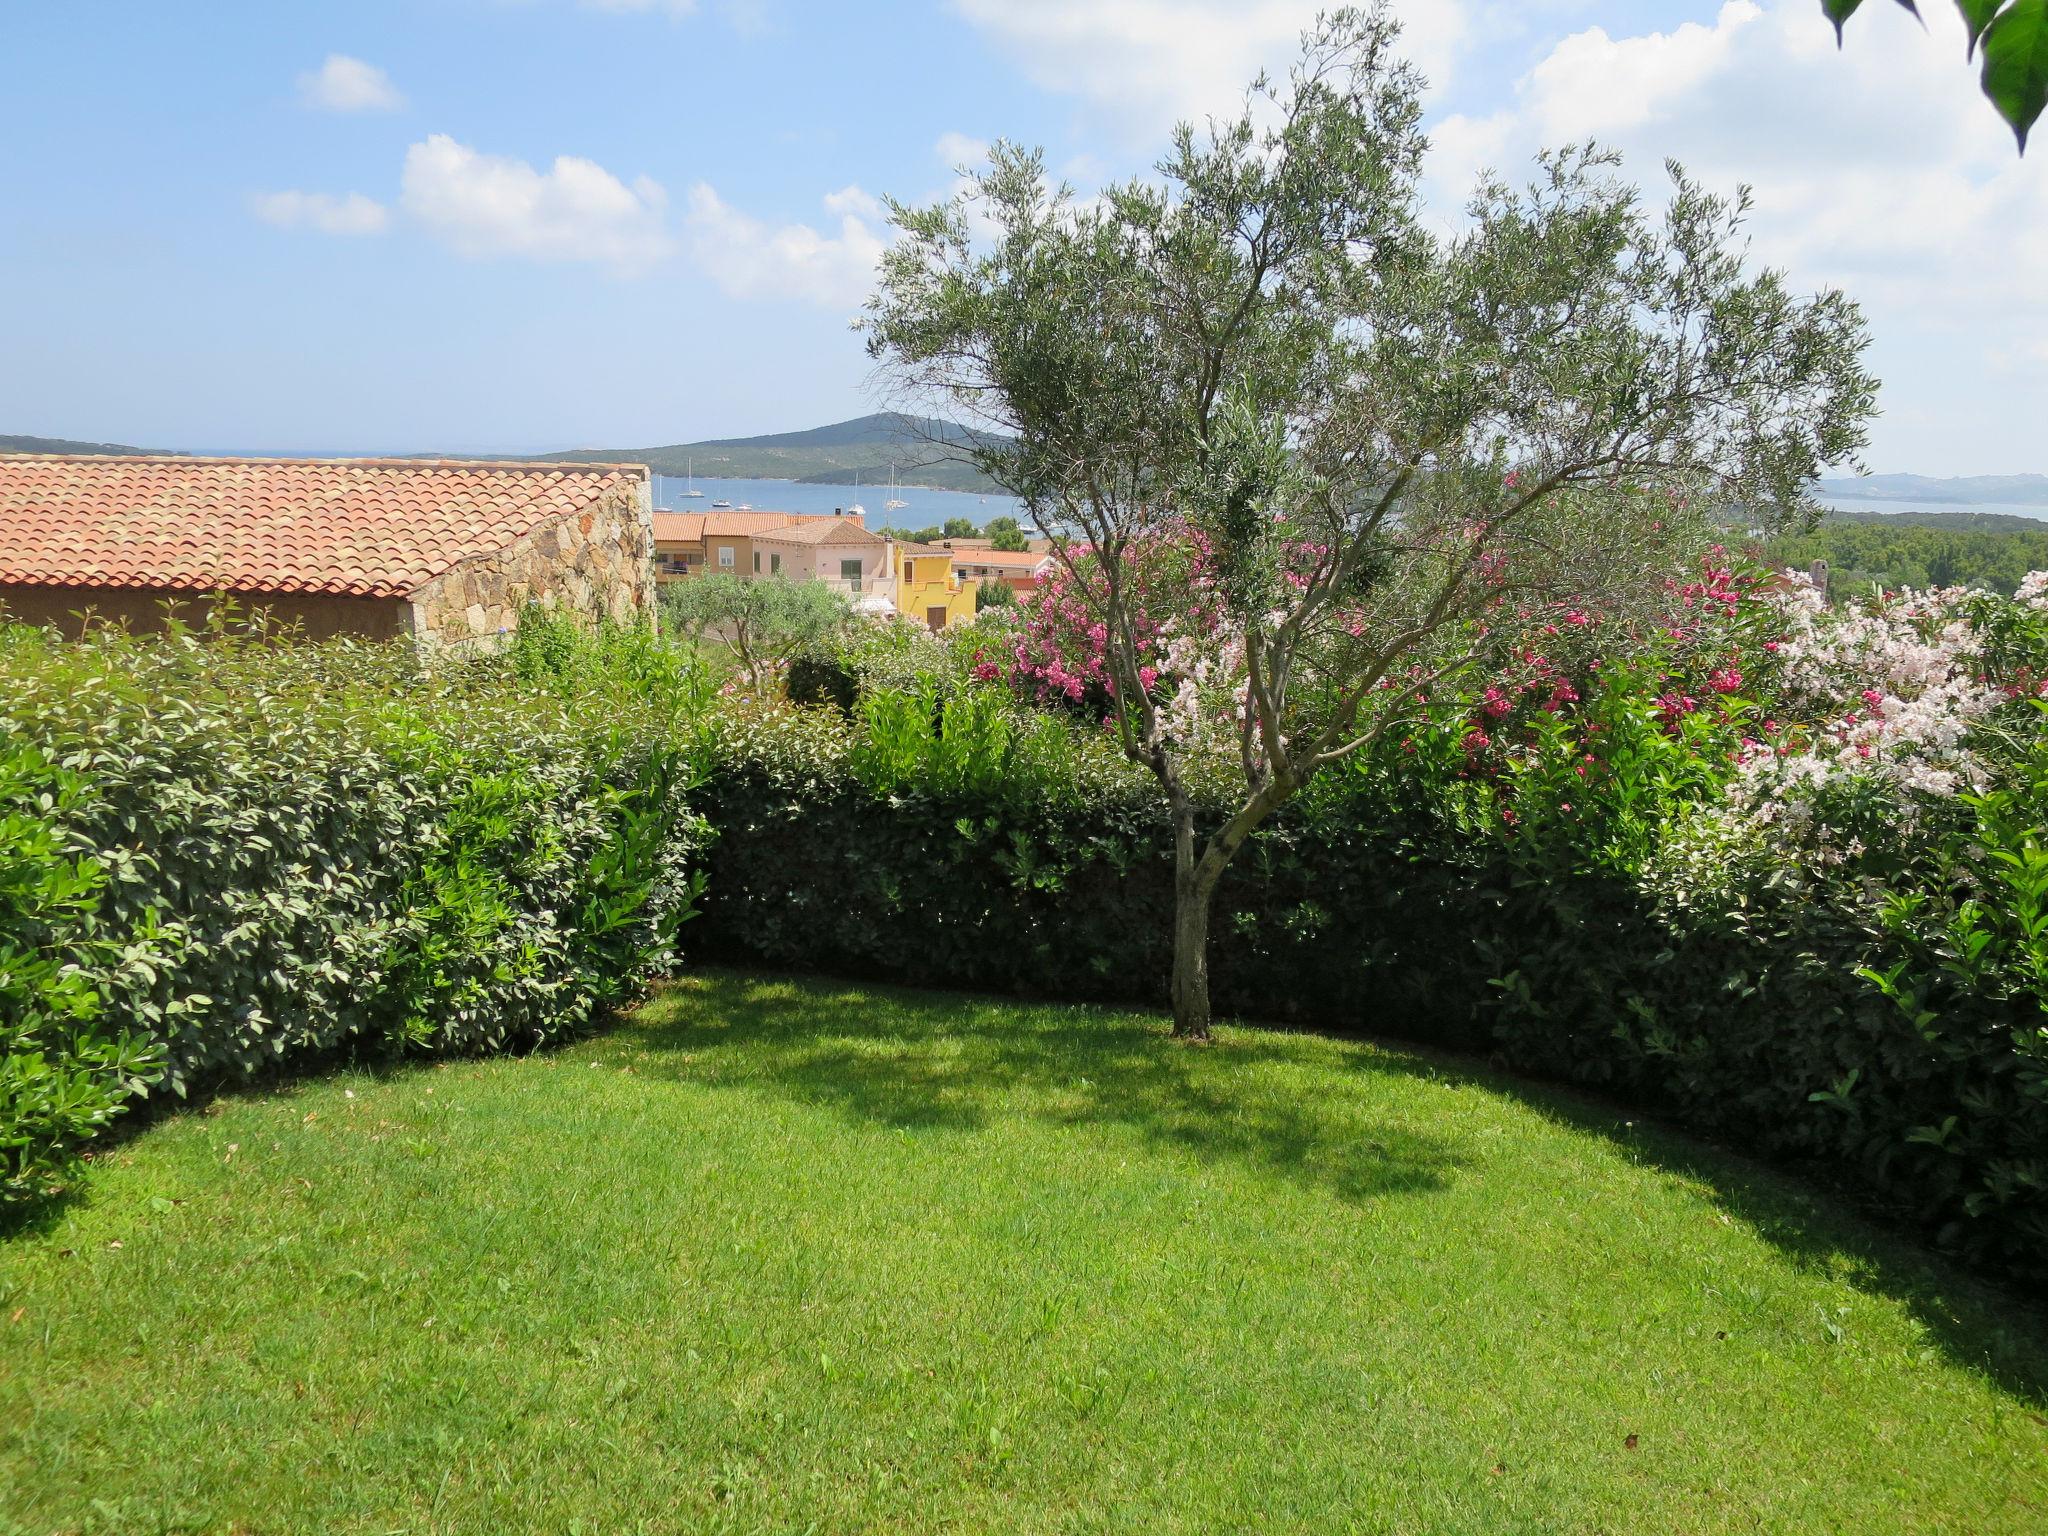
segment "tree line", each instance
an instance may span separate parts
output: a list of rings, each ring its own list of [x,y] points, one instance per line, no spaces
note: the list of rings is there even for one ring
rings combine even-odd
[[[1829,516],[1809,531],[1792,530],[1761,542],[1757,552],[1771,564],[1799,569],[1817,560],[1827,560],[1836,592],[1851,592],[1875,586],[1887,589],[1977,586],[2009,597],[2029,570],[2048,569],[2048,523],[2032,529],[1967,529],[1851,520]]]

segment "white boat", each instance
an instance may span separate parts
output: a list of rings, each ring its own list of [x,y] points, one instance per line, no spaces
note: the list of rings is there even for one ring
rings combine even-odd
[[[737,510],[752,510],[751,503],[740,503],[736,509]]]
[[[706,493],[694,487],[693,476],[693,459],[686,458],[686,483],[689,487],[680,495],[684,498],[695,499],[704,497]]]
[[[710,505],[711,509],[732,509],[732,503],[728,500],[719,499],[711,501]]]
[[[846,514],[855,517],[864,517],[867,513],[865,507],[858,501],[856,496],[855,500],[848,505],[844,510]],[[858,470],[854,476],[854,489],[858,492]]]
[[[908,502],[896,496],[896,481],[894,465],[892,463],[891,472],[891,496],[885,503],[885,510],[893,512],[907,507]]]

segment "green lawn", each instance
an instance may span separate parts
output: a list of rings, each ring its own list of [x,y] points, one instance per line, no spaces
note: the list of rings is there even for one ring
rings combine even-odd
[[[606,1037],[548,1056],[326,1078],[169,1117],[114,1151],[76,1202],[0,1244],[0,1531],[316,1533],[1028,1531],[1741,1532],[2048,1531],[2048,1329],[2010,1296],[1965,1282],[1772,1176],[1577,1103],[1411,1054],[1313,1037],[1225,1030],[1210,1051],[1172,1047],[1152,1017],[711,973],[679,985]]]

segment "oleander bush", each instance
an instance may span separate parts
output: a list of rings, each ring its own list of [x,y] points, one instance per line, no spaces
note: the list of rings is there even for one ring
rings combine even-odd
[[[1586,1084],[1742,1144],[1815,1165],[1980,1263],[2035,1278],[2048,1274],[2048,767],[2039,680],[2048,673],[2048,622],[2037,590],[2012,603],[1954,591],[1834,615],[1801,589],[1771,590],[1722,567],[1673,594],[1680,613],[1659,635],[1601,636],[1597,616],[1565,615],[1550,655],[1527,652],[1323,780],[1254,837],[1219,890],[1212,964],[1218,1005],[1249,1015],[1384,1032],[1493,1053],[1518,1068]],[[956,642],[920,682],[854,658],[863,687],[852,711],[728,708],[706,727],[703,810],[719,829],[699,943],[737,958],[1045,995],[1158,1000],[1166,993],[1171,904],[1169,826],[1150,784],[1101,731],[1031,707],[1043,690],[1034,672],[955,665]]]
[[[692,773],[681,720],[703,702],[691,668],[647,637],[589,636],[540,620],[506,658],[428,666],[407,648],[179,633],[147,640],[109,632],[69,644],[16,628],[0,639],[0,733],[11,745],[0,800],[8,831],[0,992],[11,1005],[7,1136],[22,1149],[9,1192],[28,1193],[62,1179],[64,1156],[136,1096],[172,1094],[338,1053],[448,1053],[529,1048],[586,1029],[671,956],[677,925],[693,911],[703,823],[686,808]]]

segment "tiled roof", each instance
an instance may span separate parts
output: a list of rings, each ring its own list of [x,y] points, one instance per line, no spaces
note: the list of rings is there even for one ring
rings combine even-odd
[[[746,536],[784,526],[799,519],[799,514],[777,511],[723,510],[704,512],[703,534],[707,537],[731,537]]]
[[[755,537],[764,542],[813,545],[831,543],[885,544],[885,540],[865,528],[856,518],[838,517],[809,517],[792,521],[789,525],[756,533]]]
[[[675,512],[658,510],[652,513],[653,534],[657,544],[695,542],[703,536],[705,513]]]
[[[407,594],[467,558],[499,549],[542,526],[618,492],[638,489],[648,473],[638,465],[0,455],[0,582],[78,587],[389,596]]]
[[[819,529],[853,529],[865,534],[865,527],[857,516],[831,516],[778,511],[732,510],[654,513],[654,533],[658,543],[691,543],[710,537],[770,537],[788,530],[802,530],[801,542],[821,542],[825,536]]]
[[[956,564],[966,567],[979,566],[996,567],[1024,571],[1034,570],[1053,559],[1049,553],[998,551],[990,549],[955,549]]]

